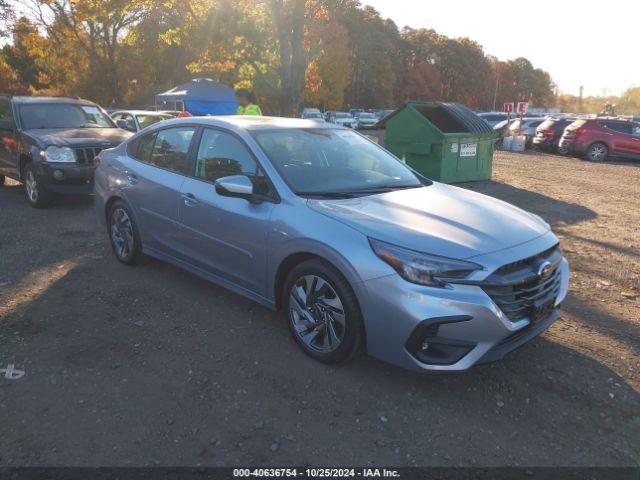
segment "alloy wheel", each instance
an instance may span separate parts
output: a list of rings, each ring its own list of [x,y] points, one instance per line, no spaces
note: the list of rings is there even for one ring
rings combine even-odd
[[[289,316],[297,336],[307,347],[318,353],[330,353],[335,351],[344,340],[346,323],[344,307],[340,298],[333,287],[324,279],[316,275],[305,275],[297,280],[292,287],[289,299]]]
[[[131,220],[124,208],[118,207],[113,212],[111,216],[111,222],[110,227],[111,237],[116,255],[121,259],[125,260],[132,254],[134,246],[133,228],[132,225]]]
[[[25,183],[25,187],[27,195],[29,199],[32,203],[36,203],[38,200],[38,187],[36,178],[34,172],[31,170],[27,170],[26,174]]]
[[[589,155],[592,161],[602,161],[606,157],[607,151],[606,147],[602,145],[595,145],[591,147]]]

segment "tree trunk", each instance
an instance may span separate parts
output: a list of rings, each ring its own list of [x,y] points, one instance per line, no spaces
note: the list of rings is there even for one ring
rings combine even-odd
[[[279,51],[279,71],[282,83],[279,101],[281,115],[292,116],[299,112],[305,75],[308,64],[308,59],[303,45],[305,24],[305,0],[290,0],[286,2],[282,0],[271,0],[270,5],[275,25]]]

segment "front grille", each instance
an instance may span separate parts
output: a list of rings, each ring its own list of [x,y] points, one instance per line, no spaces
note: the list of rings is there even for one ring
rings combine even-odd
[[[533,323],[541,317],[548,315],[560,290],[560,263],[562,255],[558,245],[537,255],[502,266],[486,279],[481,286],[486,293],[512,322],[527,318]],[[550,264],[551,272],[545,277],[540,276],[538,272],[540,266],[546,262]]]
[[[76,155],[77,163],[81,165],[93,165],[95,157],[103,150],[103,147],[79,147],[74,149]]]

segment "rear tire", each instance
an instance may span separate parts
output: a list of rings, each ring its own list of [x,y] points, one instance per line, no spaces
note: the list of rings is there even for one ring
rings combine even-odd
[[[32,207],[41,209],[46,208],[51,204],[51,195],[42,184],[38,177],[35,167],[32,163],[28,163],[24,169],[24,183],[25,195],[28,202]]]
[[[116,201],[111,207],[107,219],[107,231],[112,249],[117,259],[121,262],[127,265],[134,265],[138,263],[142,256],[142,245],[139,233],[132,214],[128,207],[122,201]]]
[[[6,181],[6,179],[5,175],[0,175],[0,186],[4,185]]]
[[[357,299],[350,284],[336,268],[321,259],[312,259],[304,262],[294,267],[287,277],[282,298],[283,312],[293,338],[303,351],[314,359],[327,364],[333,364],[345,362],[354,358],[363,351],[364,335],[363,321]]]
[[[588,161],[597,162],[605,162],[609,154],[609,150],[606,144],[599,142],[597,142],[591,145],[590,145],[586,152],[585,157]]]

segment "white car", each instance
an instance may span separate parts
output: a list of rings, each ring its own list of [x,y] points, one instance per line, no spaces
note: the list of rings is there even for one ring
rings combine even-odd
[[[346,112],[329,112],[327,118],[328,122],[347,127],[352,128],[356,128],[357,121],[352,115]]]

